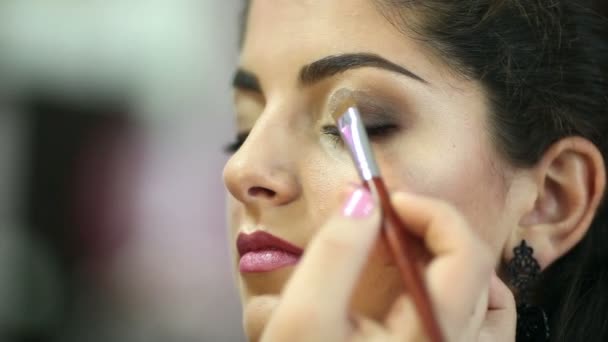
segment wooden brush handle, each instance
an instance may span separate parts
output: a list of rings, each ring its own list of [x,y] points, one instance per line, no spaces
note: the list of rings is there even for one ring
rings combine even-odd
[[[372,178],[374,190],[378,195],[383,212],[383,232],[389,247],[399,270],[406,289],[413,300],[421,321],[430,341],[435,342],[444,342],[439,325],[434,312],[432,303],[420,271],[416,263],[416,257],[415,252],[417,245],[420,245],[420,241],[407,231],[403,224],[394,210],[387,190],[383,182],[380,178]]]

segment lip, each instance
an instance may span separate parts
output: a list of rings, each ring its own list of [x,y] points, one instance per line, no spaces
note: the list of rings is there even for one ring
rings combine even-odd
[[[303,249],[296,246],[271,234],[262,231],[258,231],[251,234],[239,233],[236,244],[240,259],[239,262],[239,269],[241,273],[257,273],[270,272],[278,269],[296,264],[303,254]]]

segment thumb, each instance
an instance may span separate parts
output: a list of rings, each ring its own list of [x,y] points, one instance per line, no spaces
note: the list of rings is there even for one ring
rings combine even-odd
[[[311,241],[296,270],[286,286],[281,305],[287,307],[309,306],[312,301],[318,308],[329,315],[346,314],[349,305],[352,293],[380,231],[381,214],[377,202],[369,190],[359,187],[352,190],[340,212],[330,218],[319,231]]]

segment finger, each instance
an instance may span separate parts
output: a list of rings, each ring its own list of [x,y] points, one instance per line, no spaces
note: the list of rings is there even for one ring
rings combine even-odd
[[[406,295],[401,295],[395,302],[385,321],[386,328],[394,341],[422,341],[424,334],[414,303],[410,297]]]
[[[423,238],[425,245],[434,257],[426,269],[425,275],[429,291],[434,303],[441,303],[441,310],[436,310],[443,327],[445,335],[456,334],[469,324],[479,305],[480,294],[487,290],[488,280],[493,269],[493,257],[489,249],[473,231],[463,217],[453,208],[445,202],[416,195],[397,193],[392,198],[395,209],[407,228],[415,234]]]
[[[484,324],[484,320],[487,314],[489,297],[489,281],[486,281],[484,288],[478,296],[476,304],[474,310],[469,319],[465,324],[465,329],[462,330],[462,340],[470,341],[474,341],[478,339],[482,325]]]
[[[510,289],[508,287],[494,272],[491,277],[488,310],[493,311],[516,311],[516,306],[514,296]]]
[[[285,288],[281,302],[269,325],[269,329],[283,324],[288,325],[300,333],[299,337],[316,332],[332,331],[342,335],[346,330],[340,330],[341,325],[346,329],[347,315],[351,295],[371,249],[379,234],[380,214],[375,201],[370,192],[363,188],[358,188],[351,193],[340,213],[329,219],[312,240],[295,272]],[[340,339],[342,336],[334,336],[330,338]],[[293,335],[289,334],[290,340],[293,340]]]
[[[376,321],[370,319],[360,315],[352,317],[352,319],[355,332],[349,339],[350,342],[375,342],[373,341],[384,342],[389,341],[389,335],[386,329]]]
[[[492,278],[490,283],[489,294],[488,311],[481,329],[480,341],[496,341],[497,336],[501,337],[501,341],[515,341],[516,321],[517,317],[515,300],[513,294],[497,275],[493,273]]]
[[[352,291],[365,264],[369,253],[379,233],[380,219],[380,212],[377,208],[376,202],[369,191],[363,188],[359,188],[352,192],[340,213],[332,217],[321,229],[311,242],[297,270],[287,286],[287,291],[283,301],[286,305],[308,300],[301,295],[306,292],[307,296],[328,306],[326,312],[336,311],[346,314]]]
[[[458,279],[459,281],[445,283],[451,285],[464,282],[477,284],[472,290],[477,292],[487,285],[487,280],[493,270],[493,258],[489,249],[473,231],[464,218],[450,205],[442,201],[404,193],[397,193],[392,198],[395,209],[407,228],[415,234],[422,237],[426,246],[435,259],[433,267],[442,266],[442,267],[456,266],[448,270],[449,279]],[[475,277],[463,277],[462,271]]]
[[[448,253],[461,252],[463,246],[470,245],[471,241],[474,236],[468,227],[468,225],[463,216],[458,213],[455,209],[445,202],[438,200],[408,193],[399,192],[392,195],[392,202],[397,213],[402,221],[412,233],[424,239],[427,249],[436,256]]]
[[[407,228],[415,234],[423,238],[425,245],[435,258],[431,268],[441,268],[447,284],[452,285],[461,284],[465,287],[471,288],[469,292],[476,294],[487,284],[487,280],[493,270],[493,258],[488,248],[472,230],[464,218],[453,207],[442,201],[404,193],[397,193],[392,198],[395,209]]]

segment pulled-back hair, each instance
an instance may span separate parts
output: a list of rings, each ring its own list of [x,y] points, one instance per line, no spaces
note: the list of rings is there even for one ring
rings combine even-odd
[[[538,162],[550,145],[567,136],[581,136],[593,142],[602,153],[604,160],[608,159],[608,21],[597,11],[593,11],[591,5],[579,0],[374,0],[380,10],[392,24],[403,32],[421,39],[461,75],[479,81],[483,84],[491,104],[491,127],[496,146],[508,160],[521,167],[531,166]],[[608,210],[605,204],[599,209],[585,238],[571,251],[544,271],[536,287],[536,297],[539,305],[546,310],[549,317],[553,341],[593,341],[608,340]]]

